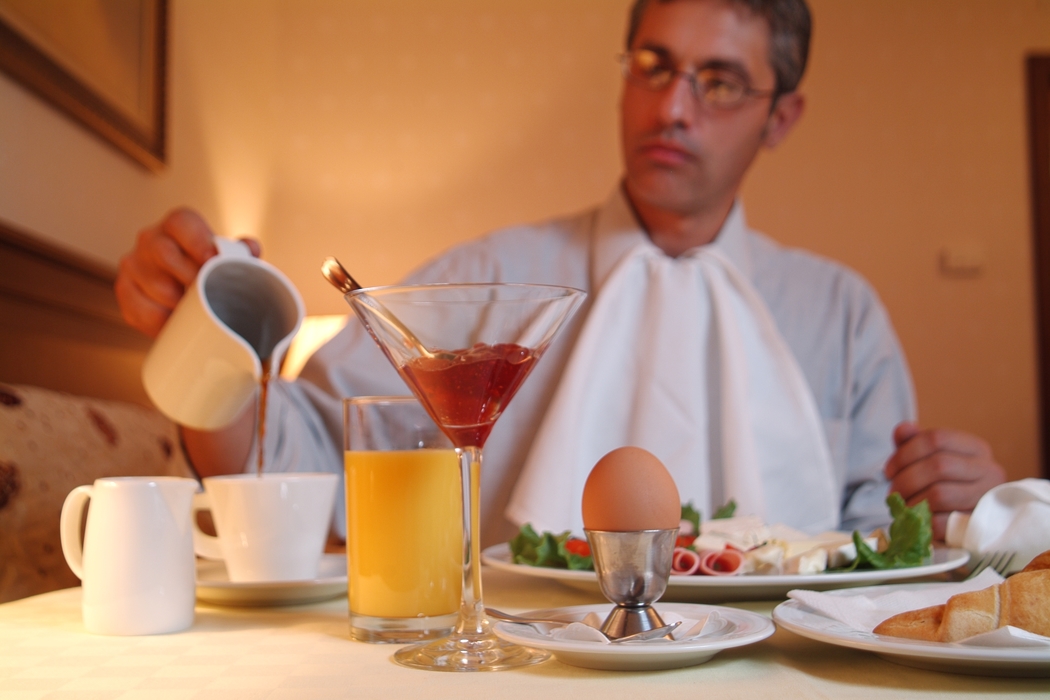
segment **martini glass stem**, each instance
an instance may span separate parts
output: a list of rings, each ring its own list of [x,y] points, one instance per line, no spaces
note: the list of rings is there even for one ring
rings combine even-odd
[[[456,634],[477,635],[485,633],[486,629],[482,591],[480,560],[480,544],[477,537],[480,527],[480,473],[482,452],[479,447],[470,446],[457,449],[460,462],[463,509],[463,574],[461,610],[456,629]]]

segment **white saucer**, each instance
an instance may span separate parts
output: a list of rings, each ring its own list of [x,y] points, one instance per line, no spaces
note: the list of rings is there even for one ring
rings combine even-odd
[[[703,637],[669,642],[610,644],[599,642],[568,640],[555,640],[529,625],[504,622],[494,624],[494,633],[506,641],[551,652],[560,661],[569,665],[602,670],[657,670],[679,668],[704,663],[724,649],[751,644],[769,637],[776,630],[773,622],[763,615],[733,608],[718,606],[672,603],[658,604],[654,606],[658,612],[674,612],[683,617],[696,619],[715,611],[727,622],[722,629]],[[604,618],[613,607],[607,604],[568,607],[522,613],[523,616],[571,621],[579,621],[592,612]]]
[[[198,559],[196,592],[198,601],[221,606],[272,606],[306,604],[327,600],[347,594],[347,557],[341,554],[324,554],[320,562],[318,578],[313,580],[295,581],[237,583],[229,581],[224,562]]]

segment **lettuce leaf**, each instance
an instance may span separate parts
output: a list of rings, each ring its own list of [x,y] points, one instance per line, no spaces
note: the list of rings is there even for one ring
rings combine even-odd
[[[564,537],[558,539],[558,547],[559,553],[564,559],[569,570],[579,570],[594,571],[593,558],[591,554],[584,555],[575,553],[570,551],[566,548],[566,544],[569,538],[568,533],[564,533]]]
[[[880,554],[867,545],[858,531],[853,531],[853,540],[857,550],[857,558],[848,570],[859,568],[872,569],[886,569],[911,567],[920,565],[932,554],[932,516],[927,501],[923,501],[913,507],[908,507],[899,493],[892,493],[885,499],[893,519],[889,533],[889,542],[886,550]]]
[[[702,519],[702,513],[696,509],[691,501],[681,505],[681,519],[690,522],[693,526],[693,534],[697,536],[700,532],[700,523]],[[737,506],[735,500],[731,500],[716,510],[711,519],[724,519],[733,517]]]
[[[681,520],[687,521],[691,523],[693,527],[692,535],[698,535],[700,532],[701,513],[694,507],[691,501],[681,505]]]
[[[509,543],[513,563],[525,565],[576,570],[593,570],[593,558],[589,555],[581,555],[566,550],[566,543],[570,538],[572,532],[568,531],[557,534],[545,531],[541,534],[536,532],[530,524],[526,523]]]
[[[737,506],[736,501],[732,499],[716,510],[711,519],[727,519],[733,517]]]

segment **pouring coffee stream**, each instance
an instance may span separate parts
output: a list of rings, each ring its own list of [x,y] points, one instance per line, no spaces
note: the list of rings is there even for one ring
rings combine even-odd
[[[428,349],[399,319],[377,302],[374,302],[379,314],[387,324],[391,328],[403,339],[405,346],[414,349],[420,356],[432,358],[454,359],[454,354],[442,352],[435,353]],[[344,295],[362,289],[361,285],[355,280],[335,257],[329,256],[322,261],[321,271],[326,280]]]

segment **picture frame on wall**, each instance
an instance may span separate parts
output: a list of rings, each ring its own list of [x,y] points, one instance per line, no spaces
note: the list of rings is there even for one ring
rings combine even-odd
[[[149,170],[156,172],[164,168],[166,157],[167,0],[0,0],[0,69],[30,91]]]
[[[1033,253],[1038,351],[1037,360],[1039,368],[1042,423],[1043,454],[1042,477],[1050,480],[1050,53],[1027,55],[1026,62],[1029,133],[1033,235]]]

